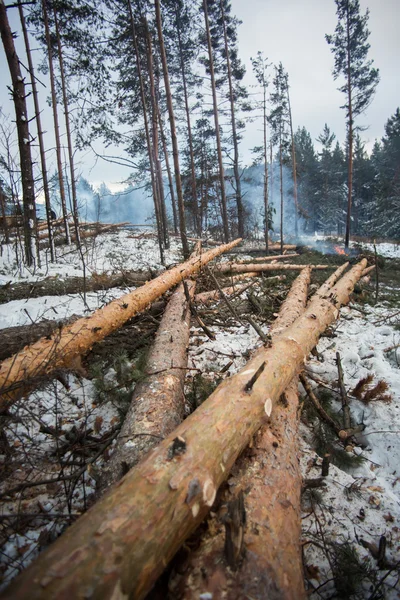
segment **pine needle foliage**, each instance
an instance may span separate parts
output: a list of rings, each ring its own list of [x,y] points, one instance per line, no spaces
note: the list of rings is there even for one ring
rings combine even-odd
[[[100,361],[93,364],[90,369],[90,374],[95,390],[95,402],[100,405],[111,401],[123,415],[126,413],[135,384],[144,379],[147,360],[147,348],[138,352],[134,361],[130,361],[126,352],[122,351],[116,352],[113,358],[111,369],[106,369],[104,363]]]
[[[219,379],[215,380],[211,380],[205,377],[201,373],[197,373],[193,378],[192,383],[190,390],[186,394],[186,400],[192,410],[195,410],[197,408],[207,399],[220,383]]]
[[[390,394],[384,394],[389,388],[388,384],[383,380],[379,380],[372,388],[371,386],[373,379],[373,375],[369,374],[369,375],[359,381],[356,386],[352,391],[352,395],[359,399],[361,401],[366,404],[370,403],[372,401],[379,401],[388,403],[392,401],[392,398]]]
[[[359,467],[364,461],[364,457],[349,453],[339,446],[338,439],[335,432],[331,429],[329,425],[323,421],[319,421],[313,432],[313,445],[315,450],[320,457],[324,457],[328,453],[330,456],[330,462],[339,468],[346,471]],[[337,421],[339,417],[336,415]]]
[[[348,542],[338,545],[332,545],[333,553],[333,572],[336,589],[341,598],[350,598],[361,591],[363,582],[370,579],[371,571],[371,566],[369,561],[361,561],[355,547]]]

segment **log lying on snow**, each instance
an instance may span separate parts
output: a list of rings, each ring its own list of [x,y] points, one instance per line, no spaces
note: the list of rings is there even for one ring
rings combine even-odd
[[[80,315],[71,315],[68,319],[56,320],[45,320],[27,325],[7,328],[0,330],[0,361],[1,361],[21,351],[26,346],[32,344],[44,337],[50,336],[59,329],[80,318]],[[92,355],[108,357],[118,345],[123,346],[128,352],[136,347],[141,346],[140,340],[130,339],[137,334],[136,327],[138,326],[132,321],[126,323],[121,329],[104,339],[94,345],[91,350]],[[153,303],[146,312],[152,317],[159,317],[162,313],[165,307],[165,303],[162,299]]]
[[[300,513],[301,475],[298,460],[298,402],[297,377],[295,377],[273,410],[270,423],[264,425],[256,435],[251,448],[244,452],[235,464],[229,477],[229,489],[225,493],[228,503],[228,517],[242,496],[246,522],[235,526],[242,537],[232,553],[232,532],[228,523],[226,534],[220,519],[216,515],[210,518],[207,528],[201,528],[198,539],[182,564],[182,557],[178,557],[179,569],[173,569],[168,586],[173,598],[190,599],[208,593],[216,600],[222,596],[228,600],[247,598],[277,600],[300,600],[305,598],[300,541],[301,529]],[[294,283],[271,328],[272,338],[287,328],[304,312],[311,269],[303,270]],[[345,269],[340,267],[324,285],[324,293],[328,293]]]
[[[229,488],[233,493],[227,491],[225,500],[229,500],[225,520],[234,520],[233,509],[243,497],[243,522],[229,523],[225,530],[217,515],[213,516],[184,563],[184,567],[173,573],[169,583],[169,589],[173,596],[181,599],[199,597],[207,592],[215,599],[221,598],[221,589],[226,600],[246,598],[277,600],[300,600],[305,598],[300,545],[301,524],[300,516],[301,475],[298,462],[297,377],[285,392],[285,401],[278,402],[274,409],[270,423],[264,425],[257,434],[250,450],[242,455],[234,466],[229,478]],[[312,270],[306,267],[296,279],[271,328],[271,334],[275,336],[291,325],[304,310]]]
[[[300,255],[297,253],[289,253],[291,254],[274,255],[259,257],[253,257],[250,259],[245,259],[237,261],[236,260],[234,264],[245,264],[251,262],[251,261],[256,262],[262,262],[264,263],[276,260],[286,259],[290,259]]]
[[[207,305],[216,300],[219,300],[221,297],[221,293],[219,289],[213,290],[197,294],[194,298],[196,302],[199,302]],[[250,283],[251,284],[246,284],[239,286],[233,286],[222,288],[223,293],[227,295],[237,294],[241,293],[247,289],[254,284]]]
[[[236,252],[241,254],[245,253],[248,254],[265,251],[265,245],[260,245],[258,246],[243,246],[238,248]],[[275,251],[280,251],[281,247],[280,243],[276,243],[268,245],[268,250],[272,252]],[[294,244],[283,244],[283,250],[296,250],[297,246]]]
[[[112,224],[100,227],[92,231],[80,231],[80,238],[83,239],[97,236],[104,233],[114,230],[114,229],[126,226],[130,224],[129,222],[124,222],[122,223]],[[60,246],[65,245],[65,241],[64,237],[60,237],[54,240],[55,246]],[[44,249],[48,247],[48,242],[43,242],[39,244],[39,249]],[[71,235],[71,242],[76,242],[76,235]]]
[[[129,410],[126,416],[114,450],[110,460],[104,465],[98,489],[101,494],[111,485],[117,481],[160,441],[164,438],[182,422],[184,415],[184,380],[186,375],[187,357],[190,329],[190,308],[186,301],[183,283],[174,292],[166,308],[147,362],[144,380],[136,385]],[[195,291],[195,281],[187,282],[189,293],[192,299]]]
[[[126,271],[127,272],[108,274],[96,275],[86,278],[85,283],[83,277],[69,277],[65,278],[51,277],[35,282],[28,282],[11,284],[7,284],[0,287],[0,303],[29,298],[35,298],[50,295],[59,295],[81,293],[85,285],[86,292],[104,290],[116,287],[141,285],[160,273],[147,271],[142,272]]]
[[[221,263],[214,267],[214,272],[219,274],[224,273],[233,273],[256,272],[262,272],[280,270],[302,270],[309,265],[287,264],[278,263],[276,264],[267,264],[263,263],[261,264],[253,263],[247,264],[232,262],[228,262],[226,263]],[[323,270],[335,267],[332,265],[311,265],[312,269],[319,270]]]
[[[41,377],[49,374],[57,368],[72,366],[77,357],[88,352],[93,345],[121,326],[127,321],[172,287],[196,272],[211,260],[239,243],[239,239],[230,243],[208,251],[198,257],[193,258],[163,273],[140,288],[113,301],[103,308],[96,311],[89,318],[83,318],[64,328],[58,335],[51,339],[42,339],[24,350],[17,355],[6,360],[0,365],[0,412],[21,395],[24,388],[28,388]]]
[[[264,349],[238,373],[223,382],[199,408],[71,527],[24,572],[11,585],[7,591],[8,598],[19,599],[81,597],[112,598],[132,597],[142,599],[181,545],[200,523],[214,502],[217,489],[228,475],[236,459],[250,441],[291,381],[301,368],[306,357],[326,327],[337,318],[340,304],[348,301],[351,292],[367,263],[363,260],[349,271],[332,289],[326,298],[317,297],[291,326],[274,339],[272,347]]]

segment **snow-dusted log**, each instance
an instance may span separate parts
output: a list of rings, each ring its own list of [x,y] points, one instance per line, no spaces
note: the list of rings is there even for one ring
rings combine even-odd
[[[259,257],[253,257],[250,259],[244,259],[236,261],[235,264],[245,264],[251,262],[261,262],[266,263],[272,261],[284,259],[290,259],[300,255],[297,253],[292,253],[290,254],[274,255]]]
[[[320,334],[337,318],[340,304],[348,302],[350,294],[367,263],[363,260],[349,271],[332,289],[326,298],[316,297],[301,316],[286,330],[276,336],[271,347],[261,350],[240,372],[224,381],[203,404],[84,515],[77,521],[23,573],[9,587],[7,594],[12,600],[46,598],[56,599],[85,597],[143,599],[177,550],[203,519],[213,504],[217,489],[229,474],[234,462],[270,414],[281,395],[301,368],[307,355],[316,344]]]
[[[18,354],[4,361],[0,366],[0,411],[3,410],[26,390],[39,381],[41,377],[48,375],[58,367],[71,367],[79,356],[89,351],[95,342],[99,341],[120,327],[127,321],[172,287],[196,272],[214,258],[239,243],[239,239],[228,244],[212,249],[197,257],[192,258],[163,273],[140,288],[113,301],[103,308],[96,311],[89,317],[80,319],[64,328],[50,339],[45,338],[26,348]]]
[[[160,273],[156,271],[152,272],[148,271],[140,272],[126,271],[118,273],[95,275],[88,277],[84,281],[83,277],[69,277],[65,278],[53,277],[49,277],[36,282],[26,282],[7,284],[0,287],[0,302],[2,303],[20,299],[33,298],[50,295],[50,296],[82,293],[84,286],[87,292],[104,290],[117,287],[143,285],[147,281]]]
[[[95,229],[80,233],[80,238],[87,238],[94,237],[99,235],[131,224],[128,222],[121,222],[123,223],[112,224],[101,226]],[[65,245],[65,240],[61,237],[55,240],[55,246],[60,246]],[[48,247],[48,242],[45,241],[40,243],[40,249],[44,249],[44,248]],[[77,237],[73,234],[71,237],[71,241],[75,242]],[[44,234],[41,234],[42,238]]]
[[[117,481],[158,443],[180,424],[184,416],[184,383],[187,365],[187,352],[190,330],[190,308],[186,300],[183,284],[181,283],[172,295],[165,310],[153,345],[148,358],[145,373],[145,379],[137,384],[134,391],[131,404],[116,442],[116,446],[110,459],[104,466],[98,488],[101,495],[111,485]],[[195,281],[187,281],[189,295],[193,298],[195,290]]]
[[[281,270],[302,270],[309,265],[293,264],[286,264],[280,263],[272,264],[260,263],[262,264],[254,263],[247,263],[247,264],[232,262],[225,262],[219,264],[214,267],[214,272],[218,274],[227,273],[263,272]],[[333,268],[335,267],[332,265],[311,265],[314,270],[323,270]]]
[[[196,294],[194,300],[201,303],[205,304],[209,304],[214,301],[221,299],[221,295],[220,290],[216,289],[218,290],[213,290]],[[239,294],[246,290],[251,284],[246,284],[239,286],[233,286],[222,288],[222,290],[226,295]]]
[[[264,424],[256,435],[251,448],[244,452],[235,464],[229,477],[229,486],[221,499],[228,507],[225,515],[223,507],[209,518],[208,527],[199,529],[199,537],[187,557],[183,571],[173,570],[169,583],[172,596],[182,600],[201,597],[207,593],[218,599],[223,588],[225,600],[234,600],[247,598],[277,600],[301,600],[305,598],[300,541],[301,530],[300,509],[301,485],[302,481],[298,459],[298,406],[297,377],[295,377],[280,400],[274,407],[270,422]],[[276,336],[293,323],[304,311],[311,274],[311,268],[306,268],[297,277],[271,328],[272,337]],[[242,510],[245,515],[245,523],[231,523],[227,526],[222,521],[232,520],[232,507],[239,503],[242,497]]]
[[[237,249],[237,253],[244,254],[242,253],[249,254],[259,252],[265,252],[265,243],[264,245],[254,246],[243,246]],[[270,251],[281,251],[281,246],[278,242],[273,244],[269,244],[268,249]],[[296,250],[298,246],[291,244],[283,244],[283,250]]]

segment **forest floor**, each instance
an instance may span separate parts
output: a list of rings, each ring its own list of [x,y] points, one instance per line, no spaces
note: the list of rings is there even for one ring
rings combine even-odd
[[[340,353],[354,426],[362,422],[366,427],[343,449],[324,422],[317,417],[301,385],[302,410],[299,455],[305,480],[320,476],[322,459],[329,453],[332,465],[321,489],[305,489],[303,496],[303,543],[306,586],[312,598],[400,598],[399,570],[400,556],[400,246],[392,244],[377,245],[379,284],[377,289],[373,273],[369,284],[357,285],[350,305],[341,309],[340,319],[322,336],[315,355],[310,357],[305,371],[323,406],[338,422],[342,421],[336,354]],[[1,416],[0,433],[0,584],[3,588],[92,503],[102,466],[109,456],[136,382],[142,379],[147,350],[157,328],[164,305],[162,301],[95,346],[78,372],[62,372],[57,380],[44,380],[40,387]],[[58,263],[50,264],[42,252],[42,267],[33,271],[19,267],[14,247],[2,245],[0,261],[0,335],[11,327],[21,327],[46,320],[59,322],[73,315],[86,315],[134,288],[130,286],[64,294],[59,284],[84,275],[80,257],[70,248],[58,248]],[[196,324],[192,324],[186,392],[187,414],[196,409],[220,381],[241,369],[261,340],[250,324],[235,320],[222,301],[197,309],[216,338],[211,341]],[[87,277],[131,271],[151,274],[162,269],[155,240],[125,231],[104,234],[85,242],[85,263]],[[267,276],[253,280],[251,288],[232,300],[239,315],[250,313],[266,334],[297,273],[285,272],[285,279],[277,280]],[[294,263],[340,265],[347,257],[335,253],[334,242],[306,240]],[[173,237],[166,255],[167,267],[181,261],[179,243]],[[353,263],[363,254],[374,262],[374,249],[371,245],[353,246],[350,258]],[[28,283],[26,297],[5,302],[7,293],[21,283]],[[327,278],[331,271],[313,271],[311,292]],[[213,288],[212,283],[205,274],[199,278],[197,292]],[[37,285],[53,291],[52,295],[38,296]],[[356,390],[357,383],[366,378],[365,383]],[[387,545],[382,557],[382,543]]]

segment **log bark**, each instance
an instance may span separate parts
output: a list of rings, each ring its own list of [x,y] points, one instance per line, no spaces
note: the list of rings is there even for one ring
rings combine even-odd
[[[43,375],[48,375],[57,368],[71,366],[79,356],[88,352],[93,345],[121,326],[127,321],[172,287],[196,272],[211,260],[239,243],[240,238],[226,245],[208,251],[198,257],[193,258],[167,271],[140,288],[113,301],[103,308],[98,310],[90,317],[80,319],[73,324],[64,328],[56,337],[49,339],[42,339],[15,356],[3,362],[0,367],[0,411],[3,410]]]
[[[81,239],[93,237],[102,234],[120,227],[123,227],[130,224],[129,222],[124,222],[122,223],[112,224],[101,227],[92,231],[80,232],[78,237]],[[66,239],[58,238],[54,240],[54,246],[61,246],[67,243],[65,240]],[[42,249],[49,247],[49,242],[43,242],[38,246]],[[76,242],[77,240],[76,235],[71,235],[70,240]]]
[[[50,336],[59,329],[80,318],[80,315],[71,315],[68,319],[55,321],[56,320],[44,320],[40,322],[22,326],[12,327],[0,330],[0,361],[1,361],[21,351],[24,347],[33,343],[44,337]],[[94,356],[101,356],[109,358],[111,353],[115,352],[115,348],[123,346],[128,353],[141,346],[141,342],[145,345],[145,339],[141,340],[133,339],[138,336],[136,325],[131,321],[125,325],[119,330],[93,346],[88,357],[90,359]],[[165,305],[165,301],[161,300],[153,303],[148,311],[149,315],[153,317],[158,317],[163,312]]]
[[[265,245],[254,247],[256,246],[244,246],[239,248],[234,252],[244,254],[250,253],[263,252],[265,249]],[[274,244],[269,244],[268,251],[281,251],[281,243],[276,243]],[[296,250],[297,246],[293,244],[283,244],[283,250]],[[212,242],[208,242],[209,244]]]
[[[252,262],[268,262],[283,259],[290,259],[300,255],[297,253],[290,253],[292,254],[272,255],[260,257],[256,257],[249,259],[245,259],[237,261],[236,260],[236,264],[240,264]]]
[[[222,298],[220,291],[217,289],[206,292],[203,292],[196,295],[194,299],[197,303],[199,302],[207,305]],[[234,286],[226,287],[222,289],[223,293],[229,295],[235,294],[239,294],[246,290],[251,284],[245,284],[241,286]]]
[[[129,410],[126,416],[113,453],[110,459],[103,468],[102,476],[99,485],[99,494],[103,493],[137,463],[158,443],[174,430],[183,421],[185,404],[184,390],[187,362],[187,352],[190,330],[190,309],[186,301],[183,283],[174,292],[165,311],[146,365],[145,379],[136,385]],[[195,291],[195,282],[189,281],[187,285],[192,299]]]
[[[224,381],[199,408],[71,527],[7,588],[6,595],[14,600],[23,599],[79,597],[116,598],[129,597],[139,599],[144,598],[157,578],[182,544],[204,518],[213,504],[217,490],[228,475],[236,459],[248,444],[293,378],[301,369],[305,358],[317,342],[319,335],[337,318],[340,304],[349,301],[349,295],[367,263],[364,259],[347,273],[332,290],[331,299],[317,297],[306,310],[289,328],[274,339],[272,346],[261,350],[240,372]],[[180,455],[174,452],[176,437],[183,437],[184,443]],[[261,372],[256,382],[249,388],[256,372]]]
[[[224,273],[233,273],[256,272],[261,272],[279,270],[302,270],[309,265],[293,264],[284,264],[280,263],[274,264],[264,264],[266,263],[259,264],[257,263],[241,264],[230,262],[226,263],[221,263],[214,267],[214,272],[219,274]],[[332,265],[312,265],[312,268],[316,270],[323,270],[335,267]]]
[[[34,298],[51,295],[60,295],[80,293],[83,288],[83,277],[69,277],[65,279],[48,277],[48,278],[35,282],[26,282],[22,283],[6,284],[0,287],[0,303],[4,303],[19,299]],[[96,275],[86,279],[86,292],[104,290],[116,287],[142,285],[147,281],[160,273],[156,271],[152,272],[148,271],[140,272],[128,271],[123,273]]]
[[[223,500],[230,505],[242,496],[246,523],[241,525],[241,542],[237,544],[235,558],[229,549],[232,544],[232,534],[221,522],[227,519],[222,506],[219,511],[219,516],[211,516],[196,545],[196,549],[188,554],[185,563],[174,572],[169,583],[169,589],[175,599],[190,599],[210,592],[214,600],[224,599],[233,600],[247,598],[277,600],[301,600],[305,598],[300,541],[301,532],[300,501],[302,480],[298,459],[298,404],[297,377],[295,377],[274,409],[270,422],[264,425],[257,434],[251,448],[243,453],[233,468]],[[272,337],[276,336],[293,323],[304,311],[311,274],[311,267],[303,270],[294,282],[276,320],[271,327]]]

